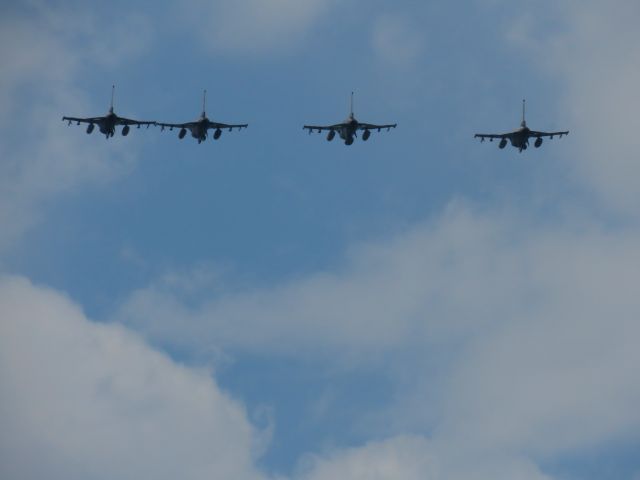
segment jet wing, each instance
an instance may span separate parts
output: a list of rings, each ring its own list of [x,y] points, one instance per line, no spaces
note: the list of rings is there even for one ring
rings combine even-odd
[[[325,131],[329,130],[333,131],[338,130],[345,127],[347,125],[343,123],[340,124],[338,124],[327,126],[322,126],[304,125],[303,128],[309,130],[309,133],[313,133],[311,132],[316,131],[319,133],[324,130]]]
[[[375,130],[379,131],[382,129],[387,129],[388,132],[391,128],[396,128],[398,124],[393,124],[379,125],[364,123],[359,123],[358,125],[358,129],[361,130]]]
[[[70,122],[85,123],[97,123],[105,118],[106,117],[93,117],[85,118],[69,117],[63,116],[61,120],[69,122],[70,125],[72,123]]]
[[[548,137],[559,136],[561,139],[563,135],[569,135],[569,131],[553,132],[548,132],[530,131],[529,136],[532,137]]]
[[[484,141],[485,138],[494,139],[499,139],[508,138],[512,135],[510,133],[506,133],[504,134],[476,134],[475,133],[474,138],[480,138]]]
[[[154,121],[154,125],[160,126],[162,131],[166,128],[171,128],[169,129],[178,128],[178,129],[185,128],[190,129],[195,126],[198,122],[190,122],[178,124],[155,122]]]
[[[122,117],[117,117],[116,124],[121,125],[147,125],[147,126],[151,125],[155,125],[157,123],[154,121],[140,121],[126,118]]]
[[[207,127],[207,129],[216,129],[232,131],[233,129],[237,129],[240,130],[248,127],[248,124],[227,124],[209,121]]]

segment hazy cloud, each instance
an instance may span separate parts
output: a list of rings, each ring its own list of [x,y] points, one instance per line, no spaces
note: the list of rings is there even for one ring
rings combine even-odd
[[[605,206],[620,213],[637,217],[637,206],[640,201],[640,185],[636,180],[640,175],[640,164],[637,160],[637,152],[640,148],[640,139],[636,133],[640,127],[640,97],[635,93],[640,82],[640,32],[637,27],[637,19],[640,15],[640,4],[634,1],[620,0],[605,4],[595,1],[580,2],[568,0],[561,2],[553,2],[524,11],[508,30],[507,36],[514,45],[525,51],[552,76],[563,81],[561,100],[557,108],[567,120],[572,137],[570,158],[574,179],[596,193]],[[551,26],[551,34],[547,28],[541,25]]]
[[[378,17],[374,24],[372,34],[372,45],[377,56],[382,63],[393,68],[408,69],[415,68],[425,50],[426,40],[424,32],[414,25],[406,15],[396,14],[383,14]]]
[[[25,230],[36,222],[46,200],[88,182],[104,182],[129,170],[135,157],[117,145],[92,144],[90,148],[79,135],[82,130],[68,136],[61,119],[64,114],[77,115],[91,111],[85,95],[78,86],[78,78],[82,76],[82,68],[88,61],[93,65],[112,64],[140,52],[148,40],[149,30],[143,20],[135,16],[110,33],[109,26],[101,25],[92,15],[78,11],[50,8],[46,4],[33,3],[27,13],[8,12],[0,20],[0,58],[3,64],[3,74],[0,81],[0,131],[4,140],[0,146],[0,222],[0,253],[13,244]],[[107,112],[109,91],[105,89],[105,102],[94,115]],[[136,25],[127,35],[119,34],[118,29]],[[134,46],[132,52],[128,46],[131,39]]]
[[[182,3],[181,8],[189,23],[193,24],[204,48],[216,52],[261,54],[266,52],[296,50],[305,37],[310,34],[316,22],[332,9],[336,2],[332,0],[241,0],[233,2],[213,2],[197,0]]]

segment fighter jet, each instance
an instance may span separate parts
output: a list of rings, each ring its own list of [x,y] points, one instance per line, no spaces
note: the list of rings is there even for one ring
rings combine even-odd
[[[114,136],[116,125],[125,125],[122,129],[122,135],[124,136],[128,135],[131,125],[137,125],[138,129],[142,125],[146,125],[148,127],[156,123],[153,121],[141,121],[120,117],[114,113],[113,107],[114,93],[115,88],[112,84],[111,104],[107,115],[100,117],[80,118],[63,116],[61,120],[67,121],[70,126],[72,122],[76,122],[78,126],[81,123],[88,123],[86,131],[87,134],[91,134],[94,129],[95,125],[97,125],[101,133],[105,134],[106,139]]]
[[[187,129],[191,132],[191,136],[197,140],[199,144],[204,141],[205,141],[208,135],[207,133],[209,129],[215,129],[213,136],[215,140],[219,139],[224,128],[231,132],[234,128],[240,130],[248,127],[248,124],[236,124],[232,125],[228,124],[213,122],[208,119],[205,112],[206,102],[206,90],[204,90],[203,97],[203,107],[201,115],[196,121],[178,124],[156,122],[157,125],[161,126],[161,129],[169,128],[169,130],[173,130],[173,128],[179,128],[180,130],[178,135],[179,139],[183,139],[187,133]]]
[[[396,128],[397,124],[393,124],[377,125],[359,122],[355,119],[353,111],[353,92],[351,92],[350,113],[348,118],[342,123],[326,126],[303,125],[303,129],[309,130],[309,134],[316,130],[319,133],[324,130],[329,132],[326,140],[331,141],[334,139],[336,132],[339,134],[340,138],[344,140],[345,145],[351,145],[357,135],[357,130],[363,130],[362,138],[363,142],[368,140],[373,129],[379,132],[384,128],[388,131],[392,128]]]
[[[534,146],[537,148],[541,146],[543,142],[543,137],[550,137],[550,139],[557,135],[560,139],[564,135],[568,135],[570,131],[552,132],[545,132],[530,130],[527,126],[525,119],[525,101],[523,98],[522,105],[522,118],[521,127],[517,130],[509,133],[499,134],[475,134],[474,138],[480,138],[483,143],[487,137],[492,143],[494,139],[500,139],[499,148],[502,149],[507,145],[507,141],[510,141],[512,146],[519,149],[519,153],[528,148],[530,138],[535,138]]]

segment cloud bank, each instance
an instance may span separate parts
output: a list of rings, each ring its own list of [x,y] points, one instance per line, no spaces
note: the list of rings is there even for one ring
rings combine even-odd
[[[193,306],[157,284],[134,293],[118,318],[143,333],[154,342],[176,348],[203,350],[213,349],[318,359],[333,366],[362,365],[373,359],[384,359],[390,376],[406,369],[417,373],[411,385],[398,387],[398,404],[391,406],[391,418],[400,425],[436,432],[433,442],[470,453],[470,459],[482,451],[491,457],[511,451],[530,459],[552,458],[563,453],[628,438],[640,427],[637,405],[640,400],[640,376],[635,368],[640,358],[635,347],[640,334],[640,303],[635,290],[640,274],[640,233],[631,229],[610,234],[593,224],[529,226],[517,216],[475,213],[463,206],[452,206],[440,220],[415,227],[388,242],[354,248],[343,271],[321,273],[276,287],[246,292],[222,294]]]

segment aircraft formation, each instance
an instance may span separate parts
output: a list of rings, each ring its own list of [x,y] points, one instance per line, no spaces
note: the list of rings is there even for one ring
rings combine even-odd
[[[183,140],[188,130],[199,144],[207,139],[209,130],[214,129],[213,136],[215,140],[219,139],[223,131],[241,130],[248,127],[248,124],[229,124],[212,121],[206,116],[206,91],[204,89],[202,111],[200,117],[194,121],[182,123],[169,123],[153,121],[141,121],[118,116],[114,111],[113,105],[115,86],[112,86],[111,104],[108,112],[105,116],[84,118],[63,116],[62,120],[71,125],[74,121],[79,126],[82,122],[87,124],[86,134],[91,134],[97,124],[100,131],[107,139],[114,136],[116,126],[122,125],[122,136],[128,135],[131,126],[141,127],[160,126],[162,131],[168,128],[171,132],[174,128],[179,129],[178,137]],[[327,140],[332,141],[337,133],[346,145],[352,145],[359,132],[362,131],[362,141],[368,141],[372,131],[390,130],[397,127],[397,123],[380,125],[360,122],[355,118],[353,108],[353,92],[351,92],[350,109],[349,116],[341,123],[329,125],[304,125],[302,130],[308,130],[309,133],[327,131]],[[482,143],[488,138],[492,143],[494,139],[500,139],[498,147],[503,150],[509,142],[521,152],[528,148],[530,139],[535,138],[534,147],[538,148],[542,145],[544,136],[553,139],[555,135],[561,138],[570,131],[545,132],[528,129],[525,118],[525,100],[522,101],[522,121],[519,129],[511,132],[499,134],[475,134],[473,138],[480,138]]]

